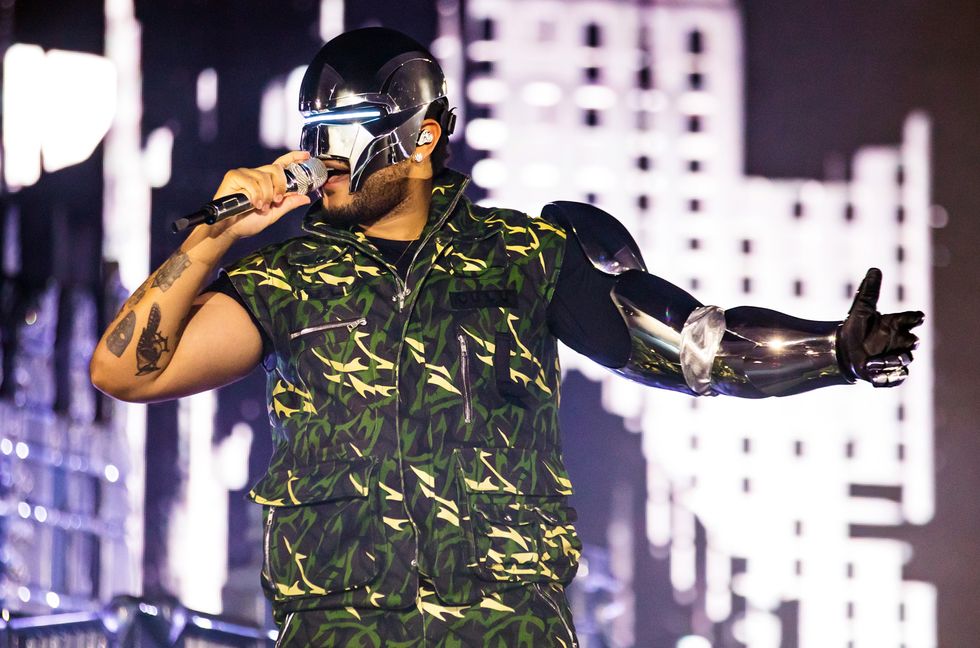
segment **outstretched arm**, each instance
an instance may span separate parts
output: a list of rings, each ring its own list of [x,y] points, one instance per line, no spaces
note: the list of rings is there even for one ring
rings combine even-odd
[[[589,205],[561,202],[545,207],[545,216],[561,224],[569,234],[569,245],[578,244],[595,269],[614,277],[610,296],[629,329],[630,349],[628,360],[612,369],[638,382],[697,395],[724,394],[751,398],[798,393],[820,387],[866,380],[877,386],[897,385],[904,379],[916,340],[910,329],[922,322],[922,313],[912,312],[883,315],[875,311],[882,273],[872,268],[859,290],[846,321],[808,321],[768,309],[746,306],[725,310],[715,306],[705,306],[683,290],[647,272],[641,254],[627,231],[613,217]]]

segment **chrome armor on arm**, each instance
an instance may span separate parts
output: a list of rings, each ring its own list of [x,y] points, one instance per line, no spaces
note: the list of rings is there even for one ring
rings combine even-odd
[[[641,253],[626,229],[610,215],[588,204],[557,202],[545,206],[544,215],[563,226],[598,271],[618,276],[610,296],[628,326],[632,349],[627,363],[615,371],[638,382],[695,395],[723,394],[751,398],[790,395],[825,386],[851,383],[860,378],[879,386],[892,386],[904,380],[916,339],[908,330],[921,322],[922,314],[916,312],[882,315],[875,310],[881,274],[873,268],[862,283],[847,321],[808,321],[764,308],[744,306],[726,310],[702,304],[685,291],[647,272]]]

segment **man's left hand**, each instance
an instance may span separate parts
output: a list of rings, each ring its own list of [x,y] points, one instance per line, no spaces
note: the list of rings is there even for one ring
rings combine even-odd
[[[872,383],[876,387],[891,387],[902,383],[908,375],[907,365],[912,361],[912,351],[918,346],[918,339],[910,330],[923,322],[924,314],[918,310],[883,315],[876,310],[883,275],[878,268],[870,268],[858,290],[847,318],[839,329],[837,342],[838,356],[842,371],[852,380],[862,379]]]

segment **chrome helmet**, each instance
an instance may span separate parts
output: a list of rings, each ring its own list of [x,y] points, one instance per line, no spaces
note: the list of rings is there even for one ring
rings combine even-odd
[[[300,89],[299,108],[304,120],[300,148],[321,159],[336,159],[346,161],[350,169],[349,191],[356,192],[370,174],[409,158],[415,149],[422,122],[428,116],[440,122],[445,138],[453,131],[455,117],[449,109],[444,74],[436,59],[425,47],[403,33],[386,28],[372,27],[347,32],[336,37],[322,47],[306,70]]]

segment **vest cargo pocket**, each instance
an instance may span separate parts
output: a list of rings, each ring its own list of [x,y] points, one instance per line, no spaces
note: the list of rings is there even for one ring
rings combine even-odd
[[[565,469],[558,460],[542,459],[536,451],[525,449],[482,449],[460,448],[455,450],[457,474],[462,483],[463,506],[469,515],[462,518],[471,553],[468,563],[482,580],[492,581],[532,582],[549,581],[569,583],[576,571],[581,550],[581,544],[574,529],[575,511],[567,503],[567,495],[572,493]]]
[[[263,542],[263,576],[276,602],[319,596],[362,586],[378,575],[378,546],[382,532],[376,504],[377,493],[374,461],[371,457],[348,460],[329,461],[314,465],[277,469],[258,482],[249,495],[252,500],[268,507]]]

